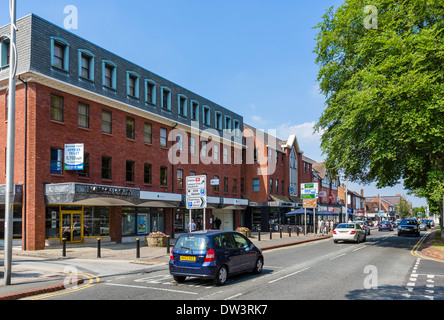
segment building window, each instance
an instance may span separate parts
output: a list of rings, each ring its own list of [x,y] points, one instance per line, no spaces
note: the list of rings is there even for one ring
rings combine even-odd
[[[139,98],[139,77],[136,73],[129,71],[127,71],[127,95],[134,98]]]
[[[169,88],[165,87],[161,87],[161,107],[162,109],[171,111],[171,91]]]
[[[198,121],[199,121],[199,103],[196,101],[192,100],[191,103],[191,120]]]
[[[235,120],[233,121],[234,125],[234,133],[236,137],[239,137],[240,135],[240,124],[238,120]]]
[[[79,70],[79,76],[82,78],[92,81],[94,81],[94,55],[90,52],[86,50],[81,49],[80,48],[78,52]]]
[[[69,44],[63,39],[56,37],[51,37],[51,66],[60,69],[60,70],[69,71]]]
[[[105,133],[112,134],[112,112],[107,110],[102,110],[102,132]]]
[[[89,105],[79,102],[78,105],[78,126],[84,128],[89,128]]]
[[[244,178],[241,178],[241,183],[240,181],[241,185],[241,193],[243,193],[245,189],[244,180]]]
[[[50,173],[54,174],[63,174],[63,149],[57,148],[51,148]]]
[[[196,139],[194,137],[190,137],[190,154],[193,155],[196,153]]]
[[[187,97],[181,94],[179,94],[178,97],[178,114],[185,117],[187,116],[187,112],[188,102],[187,104],[188,100]]]
[[[220,148],[219,144],[215,143],[213,149],[213,157],[215,161],[215,163],[219,163],[219,148]]]
[[[112,62],[107,60],[103,60],[102,63],[102,78],[103,86],[112,89],[116,90],[117,74],[117,66]]]
[[[258,178],[254,178],[253,181],[253,191],[256,192],[260,191],[259,183],[259,179]]]
[[[126,138],[134,140],[135,138],[135,119],[131,118],[132,117],[127,117],[126,120]]]
[[[228,157],[228,149],[229,148],[225,147],[223,149],[223,163],[225,164],[229,164]]]
[[[228,187],[228,177],[224,177],[224,192],[228,193],[229,188]]]
[[[225,125],[225,130],[226,130],[230,133],[232,129],[232,126],[231,117],[227,116],[226,115],[224,119]]]
[[[207,157],[207,141],[202,141],[201,157]]]
[[[167,186],[167,167],[162,167],[164,166],[160,167],[160,185],[163,186]]]
[[[222,114],[220,112],[216,111],[215,114],[215,128],[219,130],[222,130],[223,129],[222,118]]]
[[[8,67],[10,62],[10,41],[11,40],[7,39],[3,41],[0,46],[0,66],[1,68]]]
[[[112,158],[107,156],[102,156],[102,179],[106,179],[111,180],[112,176],[112,169],[111,171],[112,165]]]
[[[163,147],[167,147],[167,129],[164,128],[160,128],[160,146]]]
[[[194,171],[190,171],[190,176],[196,176],[196,172]]]
[[[130,160],[127,160],[126,163],[126,181],[129,182],[134,182],[135,180],[135,162]]]
[[[147,163],[145,163],[144,166],[144,183],[147,184],[152,184],[152,165]]]
[[[154,81],[150,80],[145,80],[145,89],[146,95],[145,99],[146,103],[153,104],[151,105],[156,105],[156,84]]]
[[[181,169],[177,170],[177,187],[183,187],[184,185],[184,183],[183,170],[179,170]]]
[[[149,123],[145,123],[144,126],[144,142],[150,144],[152,144],[152,125]]]
[[[202,108],[203,124],[210,126],[210,108],[207,106],[203,106]]]
[[[64,116],[63,112],[64,106],[63,107],[64,102],[64,98],[53,94],[51,96],[51,120],[53,120],[63,122],[64,120]]]
[[[275,180],[275,190],[277,194],[279,191],[279,180]]]
[[[89,153],[84,153],[84,165],[83,170],[77,172],[78,177],[89,178],[90,167],[89,158],[90,160]]]
[[[176,151],[182,152],[183,150],[183,135],[179,133],[178,133],[176,137]]]
[[[233,188],[233,194],[236,194],[237,192],[237,179],[233,179],[233,185],[232,190]]]
[[[269,181],[270,188],[270,192],[273,192],[273,179],[270,178]]]
[[[219,182],[218,184],[213,186],[214,190],[214,192],[219,192]],[[219,176],[215,175],[214,178],[214,180],[219,180]]]

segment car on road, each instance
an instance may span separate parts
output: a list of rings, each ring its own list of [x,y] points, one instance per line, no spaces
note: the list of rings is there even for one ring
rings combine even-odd
[[[174,247],[171,252],[169,264],[169,271],[176,282],[181,283],[185,281],[186,277],[197,277],[207,279],[212,279],[216,285],[222,285],[226,283],[228,276],[248,271],[258,275],[263,271],[264,259],[261,250],[257,247],[246,237],[241,233],[230,231],[208,230],[184,234],[178,238]]]
[[[419,229],[422,231],[427,231],[428,227],[429,229],[427,221],[423,220],[423,222],[422,220],[419,226]]]
[[[417,220],[415,219],[403,219],[398,227],[398,236],[404,235],[405,234],[409,235],[420,236],[420,227]]]
[[[393,223],[389,221],[381,221],[378,226],[378,230],[381,231],[386,230],[393,231]]]
[[[362,229],[366,232],[366,235],[370,235],[370,227],[367,221],[356,221],[356,223],[360,225]]]
[[[341,223],[334,229],[333,233],[333,237],[334,243],[338,243],[338,241],[353,241],[359,243],[362,241],[366,241],[366,234],[365,230],[363,230],[360,224],[356,223]]]

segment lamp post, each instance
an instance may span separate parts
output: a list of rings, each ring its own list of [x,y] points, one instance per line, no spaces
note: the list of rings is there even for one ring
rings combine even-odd
[[[8,37],[10,41],[10,70],[9,79],[8,108],[7,144],[6,165],[6,183],[5,206],[4,251],[4,285],[11,285],[12,253],[13,231],[13,212],[15,188],[14,179],[14,167],[15,145],[15,110],[16,78],[17,61],[16,38],[16,33],[17,29],[16,24],[16,0],[10,0],[11,31],[11,35]]]

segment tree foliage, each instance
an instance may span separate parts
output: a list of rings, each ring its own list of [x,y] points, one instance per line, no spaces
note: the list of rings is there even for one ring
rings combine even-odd
[[[317,55],[316,62],[320,67],[318,78],[321,91],[326,97],[326,107],[315,128],[323,133],[321,146],[326,157],[325,163],[327,167],[343,172],[352,181],[367,183],[376,182],[378,187],[394,186],[402,180],[407,189],[424,191],[434,189],[434,184],[439,183],[444,171],[444,2],[427,0],[374,0],[371,4],[377,7],[378,28],[372,31],[365,28],[364,19],[369,15],[363,12],[368,1],[358,0],[346,0],[344,4],[335,10],[331,7],[318,25],[317,45],[314,51]],[[443,193],[434,195],[442,199]]]

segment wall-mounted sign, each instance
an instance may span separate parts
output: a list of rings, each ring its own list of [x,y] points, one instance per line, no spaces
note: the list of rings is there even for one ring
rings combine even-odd
[[[64,155],[64,166],[65,170],[79,171],[84,170],[84,144],[65,144]]]

